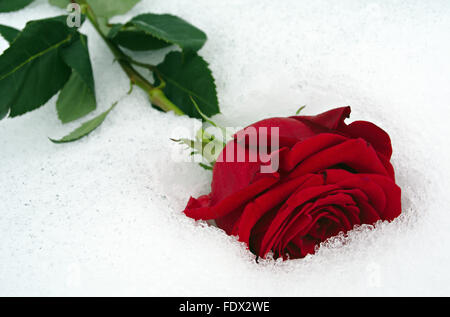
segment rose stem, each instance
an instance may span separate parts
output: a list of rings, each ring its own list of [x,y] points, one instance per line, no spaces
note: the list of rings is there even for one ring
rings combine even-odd
[[[86,9],[86,15],[93,26],[98,33],[107,45],[117,61],[118,61],[121,67],[130,79],[131,83],[136,85],[145,91],[146,91],[149,96],[151,103],[166,112],[172,111],[178,115],[184,115],[184,112],[169,100],[161,89],[161,87],[155,87],[138,72],[133,67],[130,63],[130,58],[121,51],[119,47],[105,36],[99,26],[97,18],[93,10],[85,0],[77,0],[76,2],[81,5]]]

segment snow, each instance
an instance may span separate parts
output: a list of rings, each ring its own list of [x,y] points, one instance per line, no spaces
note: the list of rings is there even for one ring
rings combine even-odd
[[[57,121],[54,97],[45,107],[24,116],[0,121],[0,295],[147,295],[202,296],[405,295],[450,295],[450,210],[448,148],[450,104],[450,44],[448,40],[450,4],[447,0],[423,1],[369,1],[347,0],[343,1],[197,0],[143,0],[130,13],[113,20],[122,22],[142,12],[170,13],[179,15],[198,26],[208,34],[209,40],[200,52],[210,63],[217,82],[222,114],[213,118],[222,125],[242,126],[265,117],[293,115],[300,106],[307,104],[304,114],[315,114],[335,106],[352,105],[352,120],[371,120],[390,132],[394,148],[393,162],[403,194],[403,215],[393,222],[358,228],[345,237],[338,237],[321,248],[317,254],[304,259],[284,262],[268,260],[257,263],[244,246],[218,229],[186,218],[181,212],[190,196],[209,192],[211,174],[194,164],[173,159],[172,154],[179,146],[168,139],[191,130],[196,120],[159,112],[151,108],[144,93],[137,88],[128,97],[129,84],[103,43],[87,23],[81,30],[88,34],[99,100],[97,115],[117,100],[121,101],[99,129],[77,143],[54,145],[46,138],[63,136],[84,120],[64,126]],[[20,28],[29,20],[60,14],[62,10],[50,6],[43,0],[39,0],[22,11],[0,15],[0,23]],[[164,51],[148,57],[140,53],[135,58],[151,62],[161,61]],[[6,49],[7,43],[0,39],[0,51]]]

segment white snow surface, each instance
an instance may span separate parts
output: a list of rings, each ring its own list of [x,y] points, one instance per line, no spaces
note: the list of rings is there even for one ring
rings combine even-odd
[[[357,229],[322,246],[317,254],[304,259],[288,261],[263,260],[258,264],[245,246],[219,229],[187,218],[182,212],[189,197],[210,192],[211,173],[195,164],[175,161],[170,154],[179,146],[168,139],[191,130],[196,120],[159,112],[151,108],[145,94],[137,88],[128,96],[129,83],[106,47],[87,22],[81,30],[88,35],[99,106],[94,115],[106,110],[116,99],[121,101],[101,127],[86,138],[71,144],[55,145],[46,138],[64,136],[86,119],[63,126],[57,119],[54,96],[44,107],[20,117],[0,121],[0,295],[76,295],[228,296],[405,295],[450,295],[449,125],[450,109],[450,2],[446,0],[345,0],[341,1],[257,0],[144,0],[127,14],[113,19],[121,22],[143,12],[176,14],[198,26],[208,34],[209,40],[200,53],[209,63],[216,79],[222,114],[213,118],[222,125],[242,126],[266,117],[293,115],[300,106],[307,105],[304,114],[316,114],[336,106],[352,105],[352,120],[371,120],[389,132],[394,146],[393,163],[402,192],[403,214],[396,221]],[[49,6],[45,0],[38,0],[24,10],[0,15],[0,23],[20,28],[29,20],[62,14],[63,10]],[[153,54],[135,53],[137,60],[158,63],[168,49]],[[0,52],[7,48],[7,43],[0,39]]]

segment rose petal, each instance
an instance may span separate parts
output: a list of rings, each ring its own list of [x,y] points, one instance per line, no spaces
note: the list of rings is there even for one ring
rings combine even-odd
[[[313,126],[302,122],[293,118],[270,118],[255,123],[236,133],[234,136],[237,142],[242,143],[246,142],[249,143],[248,139],[260,137],[270,141],[272,133],[272,128],[278,128],[279,144],[280,148],[286,146],[291,147],[299,141],[304,140],[319,133],[326,132],[321,126]],[[265,130],[259,128],[266,128]]]
[[[279,211],[277,215],[269,227],[265,235],[263,240],[261,249],[263,256],[271,249],[287,222],[289,217],[295,209],[310,200],[325,193],[330,192],[338,188],[334,185],[319,185],[307,187],[306,183],[292,195]],[[314,178],[310,178],[311,181]],[[323,184],[323,180],[321,180],[322,184]],[[299,213],[303,213],[300,210]]]
[[[342,143],[349,139],[347,138],[336,134],[324,133],[313,137],[301,142],[297,142],[291,150],[284,152],[280,159],[281,165],[281,169],[285,171],[290,171],[298,164],[302,161],[309,157],[314,155],[319,152]]]
[[[374,207],[367,202],[365,201],[359,201],[358,204],[360,212],[360,217],[362,225],[363,224],[373,224],[377,222],[377,221],[381,219],[379,212],[373,208]]]
[[[314,223],[311,221],[306,227],[304,218],[307,214],[311,219],[316,217],[318,213],[321,213],[325,206],[328,214],[338,216],[338,220],[346,230],[352,229],[355,224],[360,224],[358,215],[359,213],[359,208],[350,205],[355,205],[356,203],[347,191],[336,190],[332,193],[324,197],[317,199],[314,203],[310,203],[309,206],[305,205],[301,211],[292,217],[287,225],[283,229],[279,236],[279,242],[282,248],[283,248],[296,236],[301,233],[306,234]],[[342,208],[341,210],[333,206],[338,206]]]
[[[278,173],[268,173],[262,174],[260,170],[261,166],[261,161],[251,162],[247,161],[243,162],[237,162],[237,158],[238,154],[248,154],[249,150],[238,144],[231,140],[221,154],[225,156],[230,146],[233,146],[234,161],[219,161],[215,164],[213,172],[212,191],[209,196],[209,205],[202,204],[191,198],[184,212],[188,216],[197,220],[201,219],[206,220],[220,218],[232,213],[243,204],[271,186],[276,183],[279,179]],[[231,224],[225,220],[225,226],[229,232]]]
[[[353,138],[363,138],[373,146],[375,150],[384,156],[389,160],[392,154],[392,147],[390,138],[388,134],[382,129],[376,125],[370,122],[364,121],[355,121],[350,124],[341,126],[339,130],[340,131]]]
[[[186,208],[192,209],[197,208],[199,208],[208,207],[210,203],[210,195],[203,195],[196,199],[197,198],[190,197]]]
[[[327,175],[326,184],[335,184],[341,188],[351,190],[356,189],[360,189],[366,196],[369,203],[377,210],[381,212],[386,208],[386,196],[384,191],[377,183],[372,181],[372,179],[367,176],[373,174],[353,174],[344,170],[327,170]]]
[[[251,230],[250,238],[248,244],[251,251],[255,254],[260,254],[261,243],[265,233],[276,215],[278,211],[278,208],[275,208],[270,211],[265,213],[259,220]]]
[[[352,109],[348,106],[346,107],[342,107],[333,109],[315,116],[297,116],[291,117],[313,127],[325,129],[331,131],[338,129],[343,123],[345,119],[349,117]]]
[[[291,242],[291,244],[295,246],[299,249],[299,254],[301,255],[297,257],[300,258],[304,257],[309,254],[314,254],[315,252],[315,248],[319,243],[320,242],[316,240],[311,237],[305,236],[307,237],[300,236],[296,236]]]
[[[220,154],[213,168],[213,178],[211,186],[211,199],[214,204],[236,192],[245,188],[255,181],[255,178],[259,177],[261,164],[257,155],[254,156],[255,161],[251,162],[248,158],[250,154],[251,150],[247,149],[241,145],[233,141],[230,141]],[[247,158],[245,161],[238,161],[239,157]],[[226,156],[230,154],[230,158]]]
[[[248,243],[249,241],[251,231],[253,227],[265,213],[269,211],[285,201],[289,196],[311,177],[311,175],[307,175],[302,177],[296,178],[286,182],[278,184],[269,191],[258,197],[246,205],[239,224],[239,240]]]
[[[285,231],[281,236],[281,240],[280,244],[283,249],[287,247],[288,245],[296,236],[303,235],[306,230],[310,225],[312,223],[313,219],[310,214],[306,213],[299,214],[298,216],[294,218],[290,226],[286,227]]]
[[[207,220],[222,217],[232,212],[246,202],[273,185],[279,180],[279,175],[273,174],[267,174],[268,176],[260,179],[246,187],[231,194],[210,207],[190,208],[187,206],[184,212],[187,216],[197,220]]]
[[[237,235],[238,226],[238,222],[241,216],[245,206],[245,204],[244,204],[233,211],[225,215],[226,216],[216,218],[215,221],[216,225],[220,228],[224,230],[229,235]]]
[[[397,185],[389,178],[378,175],[369,174],[365,175],[382,188],[385,194],[386,198],[386,205],[384,209],[380,211],[380,215],[381,219],[391,221],[400,215],[401,211],[401,188]]]
[[[343,164],[360,173],[373,173],[387,176],[389,175],[382,163],[380,161],[375,150],[371,147],[362,139],[351,139],[332,147],[326,149],[307,158],[293,170],[289,177],[297,177],[309,173],[316,173],[340,164]]]

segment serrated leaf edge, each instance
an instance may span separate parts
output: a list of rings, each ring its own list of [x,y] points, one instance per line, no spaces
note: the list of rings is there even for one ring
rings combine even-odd
[[[88,135],[98,128],[104,121],[108,115],[114,108],[117,104],[119,102],[115,102],[109,109],[105,111],[93,118],[85,122],[80,126],[71,132],[67,135],[58,140],[50,138],[49,136],[50,141],[56,144],[68,143],[76,141]],[[78,130],[83,128],[83,126],[87,125],[95,120],[99,119],[99,118],[103,117],[99,123],[92,129],[86,133],[80,136],[73,139],[63,140],[66,138],[77,131]]]
[[[192,51],[199,51],[205,44],[208,39],[207,34],[187,21],[177,16],[169,14],[154,14],[156,15],[160,15],[160,16],[164,15],[179,19],[189,25],[203,33],[205,37],[204,41],[202,41],[201,45],[196,49]],[[160,37],[159,36],[149,32],[140,28],[139,29],[139,30],[157,39],[173,45],[177,46],[184,51],[184,50],[187,50],[177,43],[168,40]],[[135,27],[140,25],[141,24],[145,24],[143,21],[135,20],[142,16],[149,14],[149,13],[145,13],[134,17],[129,21],[125,24],[123,25],[124,27],[128,24],[134,25]],[[199,40],[194,40],[197,41],[201,41]]]
[[[197,56],[194,56],[199,58],[205,63],[208,75],[212,78],[212,84],[214,88],[215,93],[214,96],[216,103],[216,105],[212,105],[208,102],[206,101],[193,92],[180,86],[175,80],[166,75],[158,68],[158,70],[162,76],[166,79],[166,82],[168,82],[175,86],[181,90],[188,95],[196,97],[197,99],[210,106],[218,107],[218,103],[217,88],[214,77],[212,74],[212,72],[209,67],[209,63],[205,60],[199,55],[195,54]],[[170,55],[174,53],[181,53],[179,52],[173,52],[166,55],[166,59]]]
[[[0,81],[8,77],[12,74],[16,72],[20,69],[34,60],[54,50],[54,49],[58,49],[61,45],[70,41],[72,37],[72,34],[69,34],[65,39],[44,50],[41,52],[32,56],[22,63],[6,74],[0,77]],[[10,48],[6,49],[9,50],[9,49]]]

